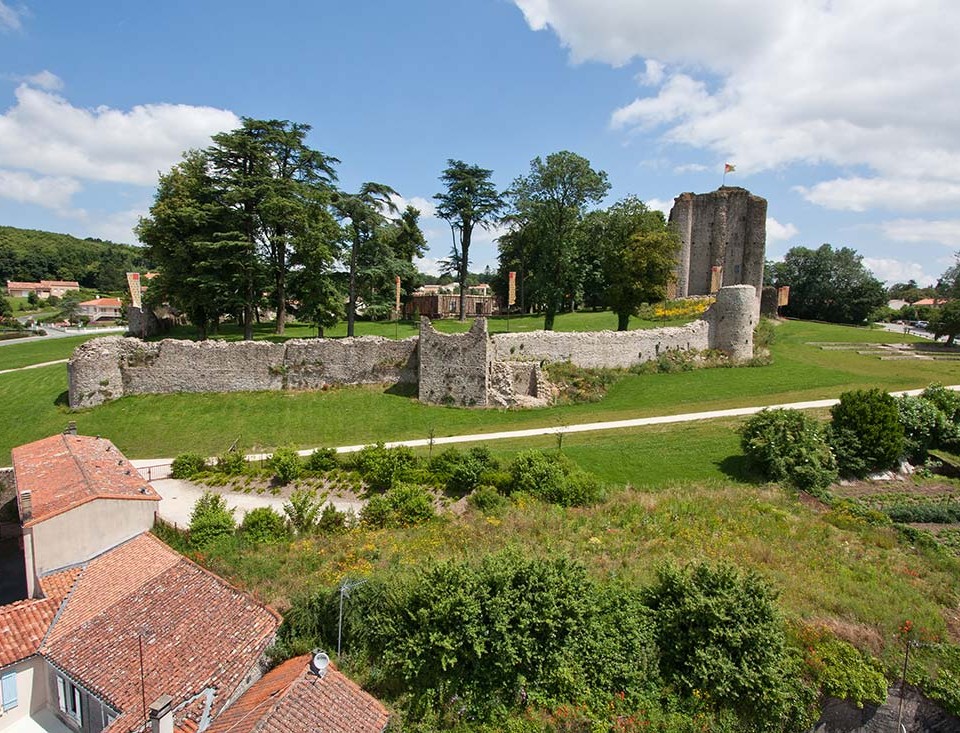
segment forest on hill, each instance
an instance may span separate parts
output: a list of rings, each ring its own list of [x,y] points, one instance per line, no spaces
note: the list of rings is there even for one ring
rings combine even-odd
[[[70,235],[4,226],[0,226],[0,284],[5,284],[9,280],[34,282],[42,279],[55,280],[75,280],[83,287],[101,291],[115,292],[125,290],[125,273],[129,271],[142,271],[150,267],[142,248],[92,238],[82,239]]]

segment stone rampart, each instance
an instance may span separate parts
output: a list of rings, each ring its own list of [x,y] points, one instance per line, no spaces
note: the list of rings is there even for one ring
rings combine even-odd
[[[485,320],[479,317],[466,334],[443,334],[436,331],[427,318],[422,319],[420,336],[398,341],[379,337],[291,340],[284,343],[165,340],[151,343],[135,338],[110,337],[91,340],[77,348],[68,364],[70,407],[90,407],[125,395],[183,392],[226,392],[317,389],[340,384],[400,383],[419,386],[419,399],[425,403],[470,406],[539,404],[549,399],[550,389],[539,367],[542,362],[568,361],[580,367],[624,368],[655,359],[666,351],[720,349],[737,362],[751,359],[757,297],[752,285],[724,287],[702,319],[683,326],[619,332],[608,331],[580,333],[537,332],[488,335]]]
[[[229,392],[295,389],[316,389],[336,384],[395,383],[417,384],[417,338],[409,338],[400,341],[378,337],[343,339],[292,340],[283,343],[163,340],[159,342],[147,342],[134,338],[109,337],[91,340],[77,348],[68,364],[70,407],[90,407],[125,395],[183,392]]]
[[[486,406],[488,402],[491,353],[485,318],[477,318],[466,334],[443,334],[436,331],[428,319],[423,317],[420,326],[419,361],[419,398],[422,402],[463,406]]]

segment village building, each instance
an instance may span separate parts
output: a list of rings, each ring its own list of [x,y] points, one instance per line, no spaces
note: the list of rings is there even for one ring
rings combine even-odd
[[[404,305],[403,309],[405,319],[415,319],[424,316],[433,320],[444,318],[459,318],[460,302],[459,286],[455,284],[449,285],[425,285],[415,291]],[[488,284],[468,286],[465,307],[466,317],[489,316],[498,311],[499,305]]]
[[[265,676],[267,648],[273,643],[281,618],[277,612],[181,555],[149,533],[159,497],[109,440],[67,433],[14,448],[14,480],[22,528],[29,597],[0,607],[0,733],[130,733],[148,730],[169,733],[203,733],[207,730],[381,732],[389,716],[382,705],[331,666],[321,678],[302,657],[285,663]],[[236,703],[229,726],[212,727]],[[269,705],[249,704],[269,687]]]
[[[78,282],[72,281],[41,280],[40,282],[25,282],[7,281],[7,297],[28,297],[32,291],[41,299],[46,299],[52,296],[60,298],[72,291],[79,291],[80,287]]]
[[[77,305],[77,315],[91,323],[98,323],[120,320],[123,316],[123,306],[120,298],[104,297],[81,302]]]

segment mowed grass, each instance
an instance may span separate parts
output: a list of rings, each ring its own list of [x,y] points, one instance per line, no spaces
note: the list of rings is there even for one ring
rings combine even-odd
[[[413,396],[375,386],[332,389],[328,391],[152,395],[129,397],[91,409],[73,412],[66,408],[66,368],[60,365],[0,376],[0,463],[7,463],[11,447],[61,431],[69,420],[75,420],[81,433],[108,436],[131,457],[171,457],[187,449],[215,455],[236,441],[248,451],[266,450],[280,445],[331,446],[371,442],[539,427],[558,427],[570,424],[834,397],[851,388],[878,386],[888,390],[921,387],[933,382],[960,383],[960,362],[914,361],[885,361],[851,352],[826,351],[807,345],[808,341],[899,342],[904,336],[881,331],[789,321],[777,327],[777,341],[772,348],[774,364],[764,367],[704,370],[667,374],[627,375],[616,383],[601,402],[527,410],[473,410],[421,405]],[[0,349],[22,349],[29,343]],[[613,440],[612,433],[603,433],[604,440]]]
[[[34,364],[69,358],[75,349],[82,343],[98,336],[88,334],[81,336],[26,341],[22,343],[10,343],[6,345],[0,345],[0,370],[17,368]]]

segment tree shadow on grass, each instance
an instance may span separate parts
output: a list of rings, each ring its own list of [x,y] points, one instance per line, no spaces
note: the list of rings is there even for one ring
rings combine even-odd
[[[63,391],[56,397],[54,401],[54,405],[58,407],[69,407],[69,391]]]
[[[749,466],[747,457],[743,455],[733,455],[725,458],[719,461],[715,464],[724,475],[739,483],[752,484],[760,484],[765,482],[762,476],[761,476]]]

